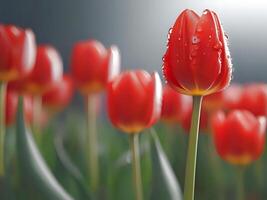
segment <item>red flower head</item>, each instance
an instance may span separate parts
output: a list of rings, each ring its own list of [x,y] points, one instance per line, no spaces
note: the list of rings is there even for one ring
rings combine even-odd
[[[63,72],[63,65],[62,60],[59,54],[55,48],[51,46],[47,45],[39,45],[37,51],[37,55],[35,65],[31,73],[22,81],[23,87],[23,88],[27,93],[35,95],[40,95],[42,94],[49,89],[50,86],[61,79]]]
[[[118,48],[114,46],[107,50],[100,42],[93,40],[87,40],[89,41],[84,41],[76,43],[73,49],[72,55],[71,66],[72,74],[76,85],[79,90],[82,94],[87,94],[96,93],[104,90],[109,80],[119,73],[120,67],[120,56]]]
[[[227,110],[237,109],[241,109],[240,102],[241,102],[241,98],[243,93],[243,87],[241,85],[235,84],[231,84],[227,89],[223,91],[224,96],[223,100],[224,108]]]
[[[13,125],[15,121],[18,103],[18,94],[8,86],[6,94],[6,111],[5,109],[6,115],[5,122],[7,126]],[[28,96],[23,96],[23,104],[26,121],[26,122],[31,123],[32,119],[32,113],[33,107],[32,98]]]
[[[42,97],[42,102],[44,107],[49,110],[55,112],[55,111],[58,112],[65,108],[70,102],[73,96],[73,91],[74,93],[73,87],[73,83],[71,77],[67,75],[64,75],[62,79],[54,83],[48,91],[46,91]]]
[[[25,75],[30,72],[33,66],[35,59],[36,53],[36,49],[35,38],[34,34],[31,30],[27,29],[25,30],[21,28],[11,25],[0,25],[0,81],[6,81],[14,80]]]
[[[244,87],[240,100],[239,106],[240,108],[248,110],[257,116],[267,116],[267,84],[249,84]]]
[[[151,75],[145,71],[141,70],[137,70],[135,71],[128,71],[123,73],[118,76],[109,84],[108,89],[107,99],[108,103],[108,113],[110,118],[113,125],[125,132],[130,133],[137,133],[148,127],[152,126],[160,117],[161,110],[162,90],[161,82],[158,74],[154,73]]]
[[[259,158],[259,157],[263,152],[265,143],[266,117],[255,117],[251,112],[244,110],[232,110],[227,116],[222,112],[216,113],[212,121],[212,126],[214,137],[215,144],[218,154],[225,160],[232,164],[242,165],[246,165]]]
[[[184,114],[182,117],[181,124],[183,128],[186,132],[187,133],[189,133],[191,124],[192,112],[192,103],[191,103],[189,108]],[[199,126],[201,131],[208,131],[209,125],[209,117],[208,113],[205,109],[201,109],[200,118],[200,126]]]
[[[204,109],[211,113],[215,111],[222,110],[226,110],[237,109],[241,108],[240,106],[240,102],[243,90],[243,89],[240,85],[236,84],[232,84],[226,89],[222,91],[208,95],[203,98],[203,104],[202,104]]]
[[[167,122],[180,122],[182,118],[182,117],[187,111],[187,110],[191,108],[192,104],[192,98],[189,96],[178,93],[171,88],[170,86],[166,85],[165,86],[163,89],[163,95],[162,106],[161,119]]]
[[[207,10],[204,11],[201,17],[191,10],[184,10],[176,21],[172,29],[170,29],[168,43],[168,47],[163,59],[163,72],[166,79],[170,85],[179,92],[189,95],[206,95],[217,92],[228,86],[231,78],[232,66],[229,52],[224,32],[218,17],[213,11]]]

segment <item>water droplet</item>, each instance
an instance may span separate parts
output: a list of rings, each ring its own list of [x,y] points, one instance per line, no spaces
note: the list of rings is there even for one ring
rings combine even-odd
[[[181,37],[178,37],[179,42],[181,39]]]
[[[208,12],[208,10],[204,10],[203,13],[203,15],[206,15]]]
[[[180,62],[177,58],[176,62],[179,63]]]
[[[200,42],[200,40],[197,36],[193,36],[192,39],[192,44],[196,44]]]
[[[221,49],[223,45],[222,44],[219,40],[213,47],[214,49],[219,50]]]
[[[204,30],[200,27],[198,27],[196,31],[198,32],[202,32]]]
[[[211,37],[213,36],[209,35],[209,39],[213,38]]]
[[[168,32],[168,36],[167,37],[169,41],[172,31],[172,28],[170,28]]]

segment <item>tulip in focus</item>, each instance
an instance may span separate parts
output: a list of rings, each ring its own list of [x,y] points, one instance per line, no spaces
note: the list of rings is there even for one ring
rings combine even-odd
[[[171,88],[170,86],[166,85],[165,86],[163,89],[162,106],[161,119],[165,122],[172,123],[176,122],[180,122],[183,116],[192,106],[192,98],[189,96],[178,93]]]
[[[0,24],[0,82],[6,82],[20,78],[24,76],[30,72],[34,64],[35,59],[36,51],[35,37],[33,32],[29,29],[23,29],[19,27],[12,25],[6,25]]]
[[[107,97],[108,101],[108,111],[109,117],[114,126],[115,126],[124,132],[131,134],[135,134],[138,133],[144,129],[150,127],[160,118],[161,108],[162,88],[160,79],[158,74],[154,73],[151,75],[145,71],[141,70],[135,71],[128,71],[123,73],[118,76],[109,84]]]
[[[68,75],[64,75],[62,79],[56,82],[51,86],[49,90],[44,93],[42,97],[42,101],[44,108],[50,111],[51,112],[58,112],[64,109],[70,102],[73,96],[74,89],[73,87],[73,83],[71,77]]]
[[[164,56],[163,71],[165,77],[167,81],[176,91],[189,95],[206,95],[217,92],[225,88],[229,85],[231,79],[232,67],[229,50],[228,51],[227,40],[219,19],[216,13],[206,9],[200,17],[193,10],[184,10],[177,19],[174,25],[170,30],[169,34],[167,50]]]
[[[201,106],[203,96],[218,92],[226,88],[229,84],[231,80],[232,68],[231,60],[226,37],[219,19],[216,13],[210,10],[205,10],[201,16],[197,15],[194,11],[185,9],[178,17],[172,28],[170,28],[168,38],[167,49],[163,59],[163,74],[169,85],[175,90],[180,93],[193,96],[193,108],[188,148],[184,192],[184,200],[194,200],[195,176],[197,155],[198,137]]]
[[[118,48],[115,46],[111,46],[111,48],[107,50],[101,43],[95,40],[90,40],[86,41],[83,41],[76,43],[73,49],[72,56],[71,65],[72,75],[76,86],[82,94],[88,94],[97,93],[105,90],[107,84],[110,79],[119,73],[120,67],[120,58]]]
[[[212,126],[214,137],[215,146],[217,151],[221,158],[228,162],[232,164],[239,165],[246,165],[258,159],[262,154],[264,150],[265,141],[266,123],[266,118],[262,116],[261,117],[257,117],[250,112],[245,110],[235,110],[226,115],[222,112],[218,112],[214,117],[212,121]]]

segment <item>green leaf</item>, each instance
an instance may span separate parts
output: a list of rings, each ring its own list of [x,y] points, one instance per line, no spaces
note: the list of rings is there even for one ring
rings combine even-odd
[[[65,169],[71,176],[75,182],[76,182],[79,187],[79,188],[83,194],[83,199],[90,199],[92,198],[88,190],[88,187],[90,186],[87,185],[83,175],[82,174],[77,166],[73,163],[71,159],[67,153],[64,147],[63,140],[63,134],[59,132],[56,136],[54,141],[55,145],[56,153],[58,157],[60,162]]]
[[[153,171],[153,183],[152,199],[163,199],[168,200],[166,199],[175,200],[182,200],[182,193],[178,182],[167,158],[164,151],[163,150],[157,135],[154,129],[151,129],[151,135],[153,139],[152,145],[152,149]]]
[[[53,175],[46,164],[39,151],[29,130],[25,125],[24,120],[23,107],[23,101],[21,97],[19,101],[19,106],[17,114],[17,125],[16,129],[17,139],[17,149],[18,157],[21,168],[21,172],[23,176],[31,180],[31,187],[38,191],[38,193],[43,199],[64,200],[74,200],[63,188],[58,182]]]

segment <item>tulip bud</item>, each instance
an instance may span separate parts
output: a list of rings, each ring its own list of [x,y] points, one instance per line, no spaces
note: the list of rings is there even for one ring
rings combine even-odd
[[[193,10],[184,10],[177,19],[174,25],[169,32],[167,51],[166,52],[163,59],[163,73],[169,85],[173,87],[177,91],[189,95],[206,95],[220,91],[228,86],[231,78],[232,70],[232,65],[225,35],[217,14],[209,10],[205,10],[201,16],[198,16]]]
[[[215,146],[217,151],[221,158],[232,164],[241,165],[245,165],[250,163],[255,160],[257,160],[263,152],[265,143],[266,119],[265,117],[255,117],[251,112],[244,110],[232,110],[226,117],[223,112],[219,112],[214,115],[212,122],[212,126],[214,137]]]
[[[119,73],[120,65],[120,56],[118,48],[114,46],[107,50],[100,42],[93,40],[87,40],[89,41],[84,41],[76,43],[73,49],[72,56],[71,65],[72,75],[76,86],[82,94],[89,94],[101,92],[105,89],[108,82],[110,80]]]
[[[160,117],[161,110],[162,90],[161,82],[158,74],[154,73],[151,75],[145,71],[141,70],[135,71],[128,71],[121,74],[114,79],[108,86],[107,103],[108,101],[108,111],[109,117],[114,126],[118,128],[127,133],[137,133],[148,127],[152,126]]]
[[[44,93],[42,97],[42,105],[43,105],[45,109],[49,110],[51,112],[58,112],[64,109],[70,102],[73,96],[73,91],[74,93],[73,87],[73,83],[71,77],[67,75],[64,75],[62,79],[54,83],[53,84],[49,89],[49,90]]]
[[[37,55],[35,65],[32,71],[26,78],[22,80],[23,90],[27,93],[34,95],[40,95],[42,94],[50,88],[54,83],[58,81],[62,78],[63,70],[63,65],[62,60],[59,54],[55,48],[51,46],[47,45],[39,45],[37,51]]]
[[[20,78],[24,76],[30,72],[34,64],[36,53],[36,49],[35,38],[34,34],[31,30],[27,29],[23,29],[12,25],[0,25],[0,81],[6,82]]]

